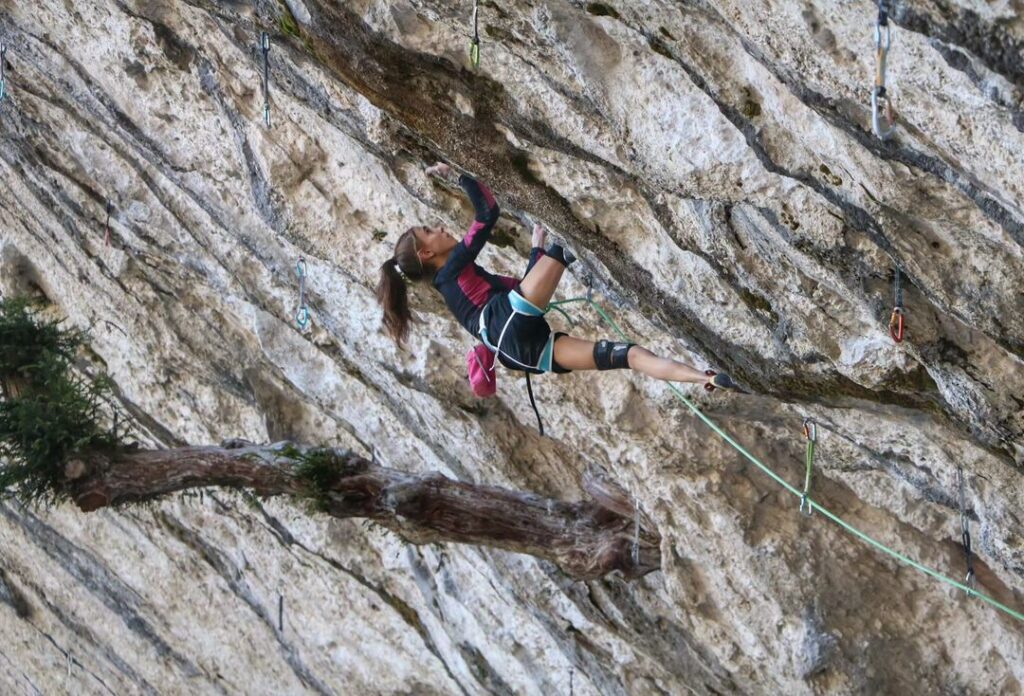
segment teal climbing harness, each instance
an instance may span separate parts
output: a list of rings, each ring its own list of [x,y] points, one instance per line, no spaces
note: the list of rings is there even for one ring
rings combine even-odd
[[[903,293],[900,267],[895,267],[894,282],[894,304],[889,323],[889,331],[891,336],[896,343],[902,343],[905,333],[905,324],[903,300]]]
[[[879,0],[878,7],[878,16],[875,28],[876,62],[876,71],[874,87],[872,91],[871,101],[872,107],[872,127],[876,136],[883,140],[889,139],[895,130],[895,120],[890,99],[887,92],[886,81],[887,58],[891,43],[891,31],[886,4],[886,0]],[[883,101],[885,114],[885,126],[882,125],[881,111]]]
[[[969,521],[966,510],[965,497],[965,488],[963,471],[962,466],[958,466],[957,473],[959,496],[959,509],[961,525],[961,537],[966,559],[967,573],[965,579],[965,583],[973,589],[975,581],[975,573],[973,565],[973,557],[971,545],[971,540],[969,528]]]
[[[806,447],[805,458],[806,470],[804,486],[800,501],[800,512],[807,516],[813,515],[813,509],[809,496],[813,467],[816,442],[816,424],[811,418],[805,418],[803,422],[803,434],[806,441]]]
[[[265,125],[269,128],[271,125],[269,92],[269,64],[270,38],[268,32],[262,32],[261,37],[261,46],[263,61],[263,94],[264,98],[263,115]]]
[[[479,7],[479,0],[474,0],[473,7],[473,34],[470,45],[470,60],[473,67],[478,69],[480,62],[480,41],[478,25]]]
[[[852,535],[871,546],[899,561],[943,583],[962,590],[969,595],[980,599],[1018,621],[1024,622],[1024,614],[969,586],[928,567],[889,547],[853,526],[831,511],[809,497],[806,504]],[[703,413],[685,394],[677,385],[668,382],[668,388],[689,410],[722,439],[788,492],[798,497],[802,497],[801,491],[793,486],[751,453]],[[590,295],[571,298],[552,303],[549,308],[584,302],[594,309],[603,321],[625,341],[630,339],[609,315]]]
[[[306,271],[306,261],[301,257],[296,264],[296,271],[299,283],[299,303],[295,318],[298,326],[301,330],[305,330],[308,326],[310,322],[310,311],[306,301],[305,293]]]

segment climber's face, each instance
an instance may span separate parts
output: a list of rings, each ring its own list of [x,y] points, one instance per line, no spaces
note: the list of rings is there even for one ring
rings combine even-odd
[[[424,264],[436,266],[435,259],[444,258],[459,242],[442,226],[429,227],[423,226],[416,229],[417,249],[419,257]]]

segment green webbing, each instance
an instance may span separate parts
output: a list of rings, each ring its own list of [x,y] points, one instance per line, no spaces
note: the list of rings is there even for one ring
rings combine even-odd
[[[977,597],[1016,619],[1024,623],[1024,614],[1012,609],[993,598],[924,565],[890,548],[856,528],[813,500],[808,498],[809,505],[850,533],[885,553],[914,568],[970,595]],[[668,382],[668,388],[703,422],[730,445],[793,495],[801,497],[802,493],[787,482],[743,447],[706,416],[674,383]],[[605,322],[625,341],[630,340],[609,315],[593,299],[586,297],[578,297],[551,303],[549,308],[576,302],[587,302],[594,308]]]

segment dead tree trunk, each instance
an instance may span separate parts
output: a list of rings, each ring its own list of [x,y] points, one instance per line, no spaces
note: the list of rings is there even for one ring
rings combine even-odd
[[[595,579],[616,570],[633,579],[660,568],[660,537],[649,523],[643,525],[636,540],[635,515],[623,513],[601,498],[571,503],[523,492],[456,481],[437,473],[414,474],[378,466],[350,451],[300,448],[287,442],[265,447],[197,447],[151,451],[124,451],[84,456],[69,462],[65,471],[72,499],[85,513],[109,506],[149,500],[184,489],[215,486],[249,490],[260,496],[289,495],[314,499],[324,512],[338,518],[369,518],[413,543],[453,542],[489,546],[550,560],[575,579]]]
[[[6,400],[12,400],[20,397],[26,390],[28,386],[28,381],[23,377],[12,375],[0,375],[0,397]]]

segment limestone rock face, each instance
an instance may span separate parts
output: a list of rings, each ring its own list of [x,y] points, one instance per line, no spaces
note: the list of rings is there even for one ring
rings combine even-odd
[[[37,294],[71,325],[92,329],[83,369],[110,374],[139,441],[150,446],[289,439],[357,448],[390,465],[576,499],[588,464],[605,466],[661,532],[663,569],[638,581],[573,582],[536,559],[473,547],[408,545],[372,525],[328,521],[288,501],[251,502],[222,490],[93,515],[0,503],[0,689],[3,693],[466,694],[901,693],[1022,694],[1024,624],[883,555],[821,516],[801,517],[795,499],[683,408],[663,384],[621,372],[542,377],[535,382],[550,438],[538,436],[520,376],[504,371],[498,400],[476,401],[467,387],[463,354],[472,343],[428,286],[412,293],[418,323],[405,351],[384,335],[374,294],[378,270],[407,226],[438,221],[457,231],[472,215],[460,194],[425,177],[423,166],[444,159],[492,185],[506,213],[482,263],[498,272],[521,273],[530,241],[518,214],[543,222],[581,257],[558,296],[583,293],[587,277],[609,312],[636,341],[699,366],[729,370],[752,395],[686,392],[736,439],[796,487],[803,485],[802,418],[820,424],[813,498],[880,541],[947,575],[964,577],[956,469],[962,465],[980,590],[1019,610],[1024,606],[1024,438],[1024,21],[1018,1],[901,0],[894,3],[888,87],[899,119],[895,137],[881,142],[870,131],[876,4],[862,0],[625,0],[480,3],[481,68],[468,67],[472,3],[428,0],[0,2],[0,37],[7,46],[7,93],[0,106],[0,292]],[[895,267],[904,272],[907,340],[897,346],[887,333]],[[298,258],[307,261],[311,328],[296,327]],[[260,31],[270,33],[271,128],[264,126]],[[611,332],[582,306],[574,310],[572,333],[597,339]]]

